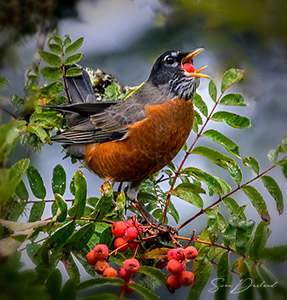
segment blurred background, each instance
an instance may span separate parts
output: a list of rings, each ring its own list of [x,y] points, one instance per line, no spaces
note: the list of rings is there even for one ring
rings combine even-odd
[[[223,73],[230,67],[245,69],[245,78],[232,91],[242,93],[249,107],[236,107],[230,110],[251,118],[252,128],[247,130],[239,130],[217,123],[212,125],[239,144],[241,157],[256,156],[263,171],[271,165],[266,156],[269,150],[276,147],[287,132],[287,1],[283,0],[169,0],[97,0],[65,0],[61,1],[45,0],[40,1],[26,0],[0,0],[0,74],[9,80],[9,87],[3,91],[0,100],[2,106],[12,110],[8,100],[11,94],[22,96],[26,69],[34,63],[36,49],[44,46],[45,37],[55,29],[60,37],[68,33],[74,41],[82,35],[85,39],[81,50],[84,54],[81,65],[95,69],[99,68],[106,72],[114,75],[122,85],[138,85],[148,77],[153,62],[160,54],[169,49],[190,50],[197,47],[202,47],[206,50],[196,58],[195,67],[209,66],[205,73],[211,75],[219,90]],[[40,154],[29,153],[19,145],[10,162],[11,164],[20,158],[31,157],[31,163],[40,171],[47,187],[51,179],[53,168],[59,163],[63,165],[70,180],[79,166],[68,159],[62,160],[64,156],[60,145],[46,146]],[[279,218],[273,201],[258,182],[254,186],[259,189],[263,196],[270,200],[267,204],[272,218],[271,225],[273,233],[268,241],[268,246],[287,244],[287,234],[283,231],[287,226],[286,210]],[[222,176],[232,185],[225,172],[203,159],[193,155],[186,164],[199,167],[214,175]],[[180,223],[197,212],[196,208],[174,197],[173,202],[181,215]],[[88,195],[98,195],[102,180],[84,168],[83,170],[88,182]],[[239,192],[234,196],[240,205],[247,204],[246,215],[260,222],[259,216],[243,193]],[[203,216],[182,230],[182,235],[189,235],[195,227],[199,233],[206,225],[206,217]],[[211,109],[212,105],[207,89],[209,80],[203,79],[197,91]],[[156,291],[163,298],[186,297],[189,288],[179,290],[175,295],[170,295],[164,286]],[[278,170],[271,172],[282,188],[286,203],[286,181]],[[274,273],[281,278],[287,276],[286,263],[273,268]],[[212,286],[209,282],[201,295],[201,299],[213,299],[214,295],[208,291]],[[208,139],[200,138],[200,145],[212,145]],[[246,180],[250,179],[252,175],[249,170],[243,169]],[[10,116],[2,113],[2,122],[7,122]],[[207,205],[216,199],[206,196],[205,201]],[[175,163],[181,162],[183,152],[175,158]],[[53,198],[52,190],[48,188],[47,199]],[[196,136],[193,132],[188,143],[189,145]],[[90,276],[83,272],[82,279],[86,279]],[[47,205],[46,214],[50,217],[50,211]],[[230,295],[230,299],[235,299],[238,295]],[[211,147],[221,150],[220,146]],[[235,278],[235,283],[240,280]]]

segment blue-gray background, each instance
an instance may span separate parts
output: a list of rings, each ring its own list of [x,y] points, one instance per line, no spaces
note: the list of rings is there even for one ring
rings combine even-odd
[[[78,1],[76,8],[78,15],[74,17],[63,18],[58,23],[58,35],[70,34],[73,40],[82,36],[86,39],[81,49],[84,54],[81,64],[95,69],[100,68],[106,72],[115,75],[122,85],[138,85],[147,78],[152,64],[161,53],[169,49],[178,49],[189,50],[200,46],[207,49],[196,58],[194,67],[209,66],[205,72],[212,76],[219,90],[222,75],[229,67],[242,68],[246,71],[244,80],[231,90],[243,94],[248,104],[247,108],[234,107],[232,111],[250,117],[253,125],[249,130],[239,130],[217,123],[208,126],[214,126],[239,144],[241,157],[255,156],[258,160],[262,171],[271,165],[266,156],[269,150],[276,147],[287,131],[287,46],[286,3],[282,1],[211,1],[205,6],[206,1],[110,0],[88,1]],[[12,92],[23,96],[24,72],[31,64],[37,40],[37,34],[25,38],[11,46],[11,51],[4,56],[4,62],[0,70],[1,74],[9,80],[10,85],[1,98],[1,103],[9,108],[8,97]],[[69,181],[80,165],[72,165],[69,159],[62,160],[61,145],[44,146],[40,154],[29,153],[19,146],[11,161],[24,157],[31,157],[31,164],[38,168],[47,186],[49,186],[53,169],[58,163],[63,164]],[[268,246],[287,244],[287,236],[284,230],[287,226],[286,211],[279,217],[274,202],[259,182],[254,184],[268,201],[267,205],[272,218],[271,226],[273,233],[268,242]],[[225,172],[198,156],[191,156],[186,164],[199,167],[217,176],[222,176],[232,185]],[[180,215],[180,223],[199,210],[188,204],[177,198],[171,198]],[[87,170],[82,169],[87,179],[89,195],[98,195],[102,180]],[[237,192],[235,198],[241,205],[246,204],[246,216],[260,222],[257,212],[242,192]],[[189,236],[194,228],[199,232],[206,226],[206,217],[202,216],[182,230],[181,234]],[[171,299],[187,296],[188,288],[183,288],[171,296],[164,287],[156,290],[162,298]],[[208,80],[202,79],[198,91],[211,109],[212,103],[207,93]],[[278,169],[271,173],[281,185],[286,203],[286,181]],[[272,268],[278,277],[286,277],[286,263]],[[213,295],[208,291],[212,286],[209,282],[203,292],[201,299],[212,299]],[[243,168],[246,181],[253,176],[249,170]],[[211,145],[209,140],[201,138],[198,145]],[[184,155],[182,151],[175,159],[175,163],[179,163]],[[46,199],[53,199],[52,191],[48,187]],[[205,196],[205,204],[211,203],[216,199]],[[45,215],[50,216],[50,207],[46,206]],[[195,134],[191,133],[188,144],[195,138]],[[90,278],[83,270],[82,279]],[[238,295],[230,295],[230,299],[236,299]],[[3,115],[2,121],[6,122],[8,117]],[[29,261],[24,254],[23,259],[30,265]],[[240,280],[235,277],[234,284]],[[213,145],[217,149],[222,150],[219,146]],[[65,196],[69,199],[68,191]],[[167,190],[169,186],[162,186]]]

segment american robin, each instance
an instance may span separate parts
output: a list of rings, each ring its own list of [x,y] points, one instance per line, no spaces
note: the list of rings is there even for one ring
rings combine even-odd
[[[193,96],[199,84],[199,77],[210,77],[200,72],[204,67],[196,71],[192,65],[194,57],[205,49],[200,48],[190,52],[186,52],[175,50],[171,50],[164,53],[157,59],[153,66],[149,77],[140,90],[135,93],[124,101],[118,101],[104,102],[96,101],[88,74],[83,69],[83,77],[67,78],[70,97],[73,103],[64,105],[51,107],[65,112],[68,125],[67,129],[53,137],[52,141],[64,143],[71,155],[80,158],[84,158],[88,167],[102,178],[114,182],[131,182],[127,194],[130,199],[135,199],[141,182],[153,173],[158,171],[168,164],[180,150],[189,136],[194,121]]]

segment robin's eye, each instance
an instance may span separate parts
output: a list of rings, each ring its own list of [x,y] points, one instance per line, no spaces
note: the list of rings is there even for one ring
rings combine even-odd
[[[166,63],[168,64],[172,64],[176,61],[175,60],[172,56],[168,56],[166,59]]]

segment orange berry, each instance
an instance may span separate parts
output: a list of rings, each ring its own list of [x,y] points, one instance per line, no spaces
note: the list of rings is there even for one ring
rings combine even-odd
[[[173,289],[177,289],[181,287],[181,285],[177,277],[178,276],[172,275],[168,277],[167,282],[168,287],[169,287]]]
[[[125,280],[125,282],[129,282],[129,281],[131,278],[132,274],[126,271],[127,270],[122,267],[120,270],[120,274],[121,278]]]
[[[134,227],[130,227],[126,229],[125,234],[124,234],[126,239],[129,241],[134,241],[138,235],[138,232],[136,228]]]
[[[185,258],[189,260],[192,259],[196,258],[198,256],[198,252],[196,248],[192,246],[190,246],[184,249]]]
[[[121,285],[121,290],[125,291],[125,293],[129,294],[133,292],[134,290],[130,287],[127,285],[131,283],[134,283],[134,281],[130,279],[128,283],[128,284],[126,284],[122,286]]]
[[[108,247],[104,244],[99,244],[94,247],[95,257],[98,260],[102,260],[106,258],[108,256],[109,252]]]
[[[188,286],[192,284],[194,280],[194,274],[192,272],[186,271],[181,272],[178,276],[178,279],[181,285],[186,286]]]
[[[181,248],[177,248],[169,250],[168,255],[168,259],[169,261],[173,259],[175,259],[179,261],[181,261],[185,259],[184,250]]]
[[[118,221],[118,222],[113,223],[112,228],[112,232],[115,237],[123,237],[125,233],[125,231],[127,228],[126,223],[122,221]]]
[[[137,247],[138,243],[129,243],[129,247],[130,249],[135,250]]]
[[[135,274],[139,269],[140,265],[137,259],[133,258],[125,260],[123,264],[123,268],[129,273],[131,274]]]
[[[104,270],[103,275],[103,277],[117,277],[117,272],[114,268],[110,267],[108,267],[108,268]]]
[[[108,268],[109,268],[109,264],[104,260],[98,260],[95,265],[95,271],[99,274],[103,274],[104,271]]]
[[[124,238],[120,237],[119,237],[115,240],[114,245],[115,249],[119,248],[120,246],[121,248],[116,251],[120,252],[124,252],[128,249],[129,245],[128,245],[126,240]],[[123,247],[121,247],[122,245]],[[123,246],[124,245],[126,246]]]
[[[87,260],[89,264],[94,265],[96,264],[97,260],[95,256],[95,252],[93,250],[89,252],[86,256]]]
[[[180,273],[182,270],[182,264],[178,261],[174,259],[173,259],[169,261],[167,265],[167,270],[170,274],[174,275]]]

